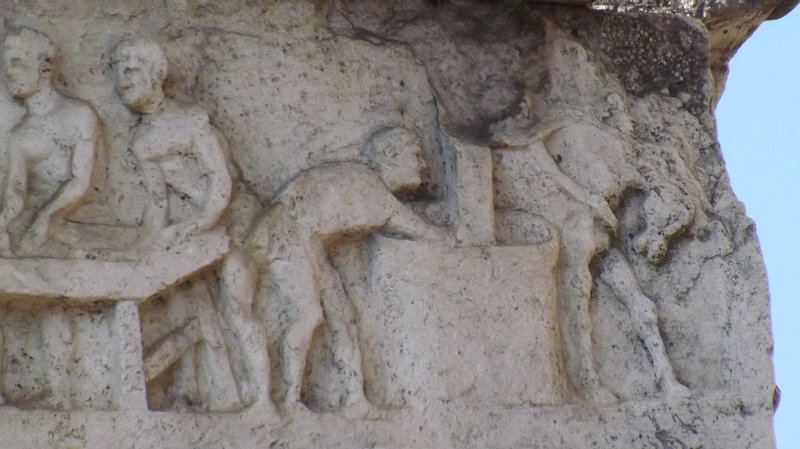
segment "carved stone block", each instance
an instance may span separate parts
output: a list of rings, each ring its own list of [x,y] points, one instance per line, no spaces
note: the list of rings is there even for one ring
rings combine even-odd
[[[374,403],[399,404],[456,398],[470,404],[539,405],[558,405],[566,402],[569,396],[560,345],[556,277],[559,243],[555,240],[535,246],[493,246],[449,248],[378,237],[372,244],[367,297],[358,299],[360,335],[366,334],[382,345],[362,348],[365,370],[373,375],[365,375],[368,397]],[[456,323],[471,323],[467,327]]]

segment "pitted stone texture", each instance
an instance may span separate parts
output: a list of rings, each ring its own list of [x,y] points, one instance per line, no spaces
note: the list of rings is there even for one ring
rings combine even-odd
[[[141,413],[121,414],[117,412],[94,413],[76,412],[69,414],[37,411],[1,410],[0,419],[8,423],[6,445],[10,447],[99,447],[134,445],[138,447],[178,449],[189,447],[269,447],[296,448],[319,447],[341,449],[357,447],[416,448],[482,448],[487,446],[508,449],[523,447],[603,447],[620,448],[643,447],[773,447],[772,436],[757,430],[770,426],[770,411],[755,408],[744,400],[731,402],[728,398],[711,397],[691,402],[663,403],[645,402],[631,403],[607,409],[594,410],[573,406],[557,409],[548,407],[504,406],[472,408],[455,401],[428,404],[425,410],[413,409],[387,411],[362,421],[348,420],[335,415],[302,413],[292,422],[284,426],[264,417],[265,410],[255,408],[240,416],[218,415],[211,416]],[[131,422],[135,422],[137,431],[130,430]],[[267,433],[265,427],[276,429]]]
[[[0,229],[9,241],[0,258],[0,431],[3,447],[160,447],[610,448],[771,447],[773,392],[767,286],[753,225],[731,191],[715,135],[713,114],[721,65],[752,27],[776,10],[772,3],[737,9],[729,5],[675,5],[665,8],[628,4],[562,5],[530,1],[515,9],[503,2],[398,0],[264,1],[183,0],[57,4],[0,0],[2,40],[29,28],[55,42],[56,57],[37,52],[28,79],[4,67],[0,95],[0,137],[30,143],[39,139],[62,152],[47,172],[35,157],[33,182],[21,182],[19,145],[2,146],[0,210],[17,223]],[[15,203],[40,194],[42,178],[48,187],[85,182],[43,226],[25,226],[43,206],[28,200],[29,215],[17,214]],[[95,129],[97,133],[57,133],[47,120],[31,120],[45,108],[19,84],[25,81],[82,111],[58,129]],[[95,142],[93,163],[71,157],[80,142]],[[8,52],[7,66],[25,61]]]
[[[714,76],[714,98],[716,103],[723,91],[728,71],[728,62],[738,49],[765,20],[775,20],[784,16],[797,5],[798,0],[778,0],[740,1],[720,0],[709,2],[692,0],[676,2],[667,2],[648,0],[596,0],[591,4],[591,8],[621,11],[634,11],[652,13],[665,13],[700,18],[708,31],[708,40],[710,47],[710,67]]]

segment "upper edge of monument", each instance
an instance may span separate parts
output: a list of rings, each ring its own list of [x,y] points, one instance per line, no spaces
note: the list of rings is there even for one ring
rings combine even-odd
[[[520,5],[526,3],[571,5],[587,5],[599,9],[610,9],[622,11],[637,11],[682,14],[700,18],[705,18],[720,14],[743,15],[749,13],[758,12],[761,20],[776,20],[786,15],[798,4],[800,0],[762,0],[745,2],[734,0],[717,0],[710,2],[695,0],[666,1],[662,0],[506,0],[513,5]]]
[[[728,63],[739,48],[755,31],[764,21],[781,19],[796,7],[800,0],[714,0],[709,2],[701,0],[528,0],[502,0],[513,5],[533,4],[553,4],[585,6],[593,9],[652,14],[673,14],[694,18],[701,21],[707,30],[710,49],[710,66],[713,74],[715,87],[713,95],[714,103],[718,101],[723,91],[728,71]]]

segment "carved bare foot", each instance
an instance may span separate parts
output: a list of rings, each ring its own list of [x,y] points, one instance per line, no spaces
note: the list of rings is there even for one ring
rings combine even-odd
[[[137,247],[163,250],[175,243],[185,240],[195,229],[194,227],[181,225],[170,226],[160,230],[152,230],[141,236],[136,245]]]
[[[618,403],[620,399],[609,390],[605,387],[597,383],[586,389],[586,395],[589,400],[593,403],[601,405],[614,404]]]
[[[353,393],[346,403],[338,413],[341,416],[347,419],[359,419],[368,418],[375,415],[379,412],[379,408],[370,403],[363,393]]]
[[[665,397],[672,398],[688,398],[692,396],[692,392],[689,388],[673,378],[669,380],[664,381],[662,385],[662,391]]]
[[[47,228],[36,223],[34,223],[32,227],[26,232],[23,235],[20,242],[20,251],[23,253],[31,253],[40,247],[45,242]]]
[[[0,257],[8,258],[14,256],[14,254],[10,247],[10,241],[9,237],[7,233],[2,233],[0,236]]]
[[[276,408],[279,416],[282,423],[286,424],[294,421],[296,416],[301,416],[308,410],[304,403],[298,398],[293,399],[287,399],[277,404]]]
[[[161,241],[166,242],[176,242],[184,240],[196,230],[196,226],[181,224],[170,226],[162,230],[159,237]]]
[[[305,407],[300,398],[300,386],[291,382],[278,380],[279,384],[273,392],[273,400],[278,413],[284,421],[291,421],[298,410]]]

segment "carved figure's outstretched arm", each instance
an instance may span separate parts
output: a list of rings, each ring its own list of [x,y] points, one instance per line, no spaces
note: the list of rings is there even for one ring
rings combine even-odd
[[[431,224],[420,217],[404,204],[398,200],[393,195],[385,202],[384,206],[389,214],[389,218],[381,230],[385,233],[401,237],[419,239],[444,240],[449,238],[444,229]]]
[[[99,125],[97,119],[91,110],[87,109],[82,112],[83,117],[78,118],[78,130],[72,150],[71,167],[71,178],[62,185],[50,201],[39,210],[30,228],[23,238],[22,243],[25,250],[32,250],[38,248],[45,241],[52,219],[61,216],[77,204],[90,187],[99,141]]]

